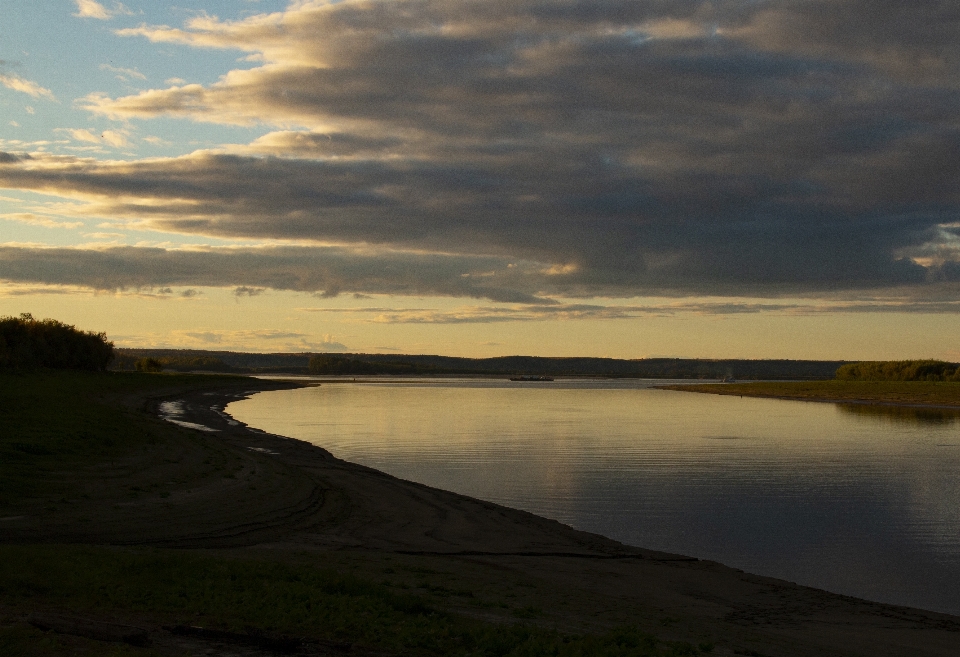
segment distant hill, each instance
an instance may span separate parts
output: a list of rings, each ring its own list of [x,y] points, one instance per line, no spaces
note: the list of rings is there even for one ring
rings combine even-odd
[[[285,372],[307,371],[308,362],[313,353],[256,353],[204,350],[176,349],[130,349],[122,348],[117,350],[120,355],[131,357],[135,360],[146,357],[151,357],[160,360],[169,359],[173,361],[183,362],[199,358],[208,358],[218,360],[236,371],[281,370]]]
[[[149,349],[120,349],[120,361],[133,361],[146,357],[179,364],[194,362],[223,363],[222,371],[257,373],[309,373],[310,361],[315,355],[324,357],[313,362],[327,362],[330,370],[317,373],[400,374],[440,375],[445,374],[582,376],[637,378],[705,379],[723,378],[780,380],[787,379],[813,380],[833,378],[838,368],[849,361],[709,359],[654,358],[646,359],[615,359],[609,358],[512,356],[480,359],[427,355],[366,354],[360,353],[254,353],[202,350]]]

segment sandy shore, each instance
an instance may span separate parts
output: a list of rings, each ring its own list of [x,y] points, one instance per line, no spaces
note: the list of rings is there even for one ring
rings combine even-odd
[[[554,622],[572,631],[630,622],[666,638],[712,637],[717,643],[714,655],[812,656],[817,655],[957,656],[960,643],[960,617],[869,602],[746,573],[713,562],[632,547],[528,513],[402,480],[369,468],[339,460],[318,446],[244,426],[223,412],[227,404],[261,390],[294,387],[302,384],[252,380],[247,384],[214,391],[170,391],[163,396],[129,401],[157,416],[179,421],[184,442],[164,447],[142,462],[112,466],[182,483],[161,496],[145,495],[129,501],[94,497],[80,512],[95,517],[93,522],[78,522],[70,516],[4,523],[5,542],[78,542],[267,552],[277,554],[354,555],[360,564],[384,557],[416,559],[463,579],[465,586],[507,587],[527,580]],[[207,475],[200,463],[224,463],[218,476]]]

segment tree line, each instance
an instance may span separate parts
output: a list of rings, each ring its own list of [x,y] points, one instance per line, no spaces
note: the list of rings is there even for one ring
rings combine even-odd
[[[29,312],[16,317],[0,317],[0,368],[28,369],[33,368],[72,369],[98,371],[104,371],[114,358],[114,344],[106,339],[106,334],[82,331],[70,325],[52,319],[36,320]]]
[[[202,371],[215,372],[233,372],[237,369],[217,358],[209,356],[142,356],[121,350],[117,354],[116,359],[112,368],[119,371],[141,371],[156,372],[167,370],[182,372]]]
[[[904,361],[869,361],[846,364],[838,368],[835,376],[836,380],[859,381],[945,381],[960,382],[960,365],[938,360],[906,360]]]
[[[350,357],[336,356],[325,354],[311,356],[308,366],[309,373],[320,375],[359,375],[388,374],[392,375],[403,374],[414,374],[437,373],[436,369],[424,367],[409,363],[397,362],[371,362]]]

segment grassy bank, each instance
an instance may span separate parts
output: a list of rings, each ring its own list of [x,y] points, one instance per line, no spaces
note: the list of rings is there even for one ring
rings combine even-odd
[[[761,382],[718,384],[700,384],[664,386],[665,389],[726,395],[796,399],[815,401],[836,401],[899,405],[939,406],[960,408],[960,383],[953,382],[905,381],[846,381],[831,380],[827,381],[792,382]]]
[[[129,537],[129,530],[148,510],[171,523],[209,522],[183,500],[203,490],[238,481],[240,469],[257,470],[255,485],[230,490],[228,505],[199,504],[213,516],[247,513],[282,492],[292,476],[268,457],[229,446],[215,435],[186,430],[159,420],[144,410],[144,399],[171,391],[251,386],[246,379],[231,377],[124,373],[42,372],[0,373],[0,544],[0,655],[160,655],[217,654],[160,645],[137,647],[37,629],[26,622],[31,614],[68,614],[96,622],[121,623],[150,629],[156,636],[167,636],[162,626],[191,625],[247,635],[306,638],[309,645],[332,645],[335,652],[348,644],[387,655],[695,655],[711,651],[711,635],[697,630],[691,642],[664,641],[654,636],[664,614],[623,605],[610,609],[607,601],[535,579],[518,579],[515,572],[454,558],[339,550],[310,552],[239,549],[197,550],[109,545],[112,536]],[[30,521],[43,541],[10,542],[13,525]]]

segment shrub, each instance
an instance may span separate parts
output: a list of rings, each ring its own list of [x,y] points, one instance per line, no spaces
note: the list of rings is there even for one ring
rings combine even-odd
[[[163,369],[163,365],[159,360],[152,358],[143,358],[136,361],[135,366],[136,371],[141,372],[161,372]]]
[[[960,365],[937,360],[907,360],[905,361],[869,361],[847,364],[840,367],[836,372],[835,378],[839,380],[882,381],[960,381]]]

